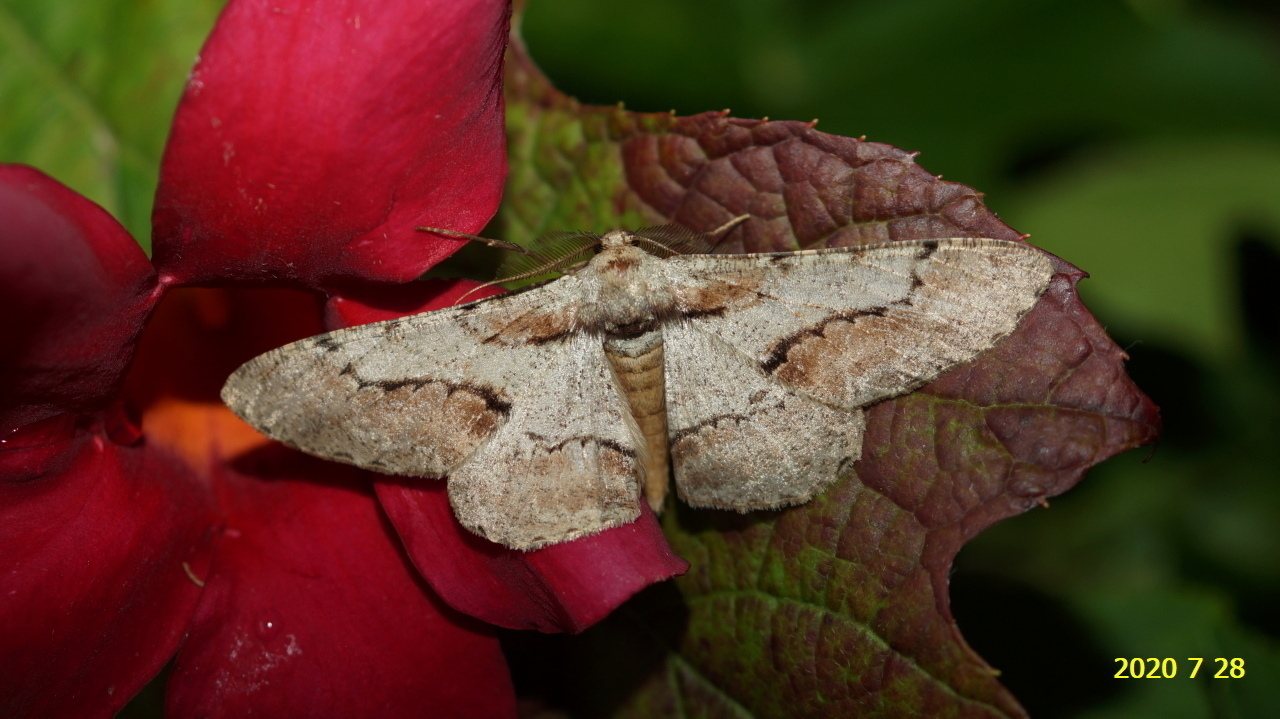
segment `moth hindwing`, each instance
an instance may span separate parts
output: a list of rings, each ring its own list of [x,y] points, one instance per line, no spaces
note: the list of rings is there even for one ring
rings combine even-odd
[[[249,361],[227,380],[222,399],[240,416],[268,436],[311,454],[385,473],[421,477],[449,477],[448,493],[458,519],[470,530],[509,547],[531,549],[584,536],[637,519],[641,497],[660,509],[672,473],[679,496],[692,505],[746,511],[807,502],[842,475],[860,457],[864,406],[909,392],[982,353],[1011,331],[1046,288],[1053,270],[1046,254],[1026,244],[992,239],[941,239],[773,254],[657,256],[643,250],[644,238],[622,230],[601,235],[598,254],[554,281],[526,290],[396,320],[343,329],[283,346]]]

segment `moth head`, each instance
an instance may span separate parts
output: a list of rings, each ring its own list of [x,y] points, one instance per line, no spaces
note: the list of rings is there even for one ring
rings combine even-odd
[[[500,265],[494,279],[471,291],[493,285],[523,284],[551,279],[543,276],[554,274],[574,273],[586,266],[597,253],[609,249],[615,260],[638,259],[625,257],[633,250],[664,259],[674,255],[711,253],[719,240],[748,219],[749,215],[741,215],[708,233],[698,232],[678,223],[647,227],[634,231],[614,230],[602,235],[586,231],[554,231],[538,237],[529,247],[440,228],[418,227],[419,230],[480,242],[511,253]]]
[[[553,232],[539,237],[521,254],[515,255],[501,265],[493,283],[501,284],[537,278],[550,273],[573,273],[585,266],[599,252],[614,261],[639,261],[645,254],[662,258],[678,254],[709,253],[712,247],[706,235],[677,224],[660,226],[643,228],[637,231],[613,230],[602,235],[590,232]]]

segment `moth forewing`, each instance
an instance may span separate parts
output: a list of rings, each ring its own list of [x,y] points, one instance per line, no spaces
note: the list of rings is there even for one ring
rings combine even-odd
[[[989,239],[942,239],[778,254],[656,256],[639,248],[651,240],[616,230],[601,237],[599,254],[569,274],[537,287],[431,313],[333,332],[280,348],[248,362],[229,379],[222,395],[232,410],[269,436],[310,453],[386,473],[448,478],[451,502],[464,527],[510,547],[531,549],[634,521],[641,495],[660,509],[667,487],[668,454],[679,494],[693,505],[747,510],[806,502],[848,470],[861,453],[864,406],[913,390],[959,364],[970,361],[1012,331],[1046,287],[1053,270],[1045,254],[1025,244]]]
[[[540,298],[521,293],[475,304],[340,330],[296,342],[252,359],[231,375],[222,391],[223,400],[238,415],[270,437],[311,454],[391,474],[440,478],[463,462],[512,413],[513,386],[522,381],[521,362],[535,366],[555,356],[554,350],[526,340],[539,336],[530,330],[508,341],[480,341],[493,334],[487,326],[496,318],[518,322]]]
[[[681,496],[694,505],[751,510],[806,501],[838,478],[860,453],[863,406],[911,391],[986,350],[1012,329],[1045,289],[1053,269],[1044,254],[1026,245],[1004,241],[953,239],[759,255],[693,255],[670,258],[666,268],[683,301],[680,312],[686,318],[676,331],[668,330],[668,398],[675,479]],[[699,381],[714,368],[719,376],[714,384]]]
[[[717,288],[716,294],[728,298],[717,312],[704,311],[692,321],[698,327],[719,337],[757,361],[769,376],[824,403],[844,408],[861,407],[910,391],[980,354],[1013,329],[1046,288],[1054,270],[1046,254],[1026,244],[1000,240],[967,238],[898,242],[876,245],[751,256],[689,255],[669,260],[696,283]]]
[[[756,362],[721,339],[696,328],[696,322],[680,322],[666,327],[667,382],[671,451],[679,496],[693,506],[747,511],[802,503],[814,497],[859,457],[864,423],[861,409],[831,408],[769,377]]]

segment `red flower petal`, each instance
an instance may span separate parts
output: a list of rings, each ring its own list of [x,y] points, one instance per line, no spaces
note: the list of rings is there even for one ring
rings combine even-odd
[[[491,623],[510,628],[578,632],[599,620],[640,589],[686,571],[689,564],[672,553],[655,518],[645,506],[639,521],[589,537],[529,552],[508,549],[470,533],[457,522],[448,503],[444,482],[403,480],[376,484],[378,497],[418,568],[439,595],[453,607]],[[376,321],[449,306],[474,283],[424,283],[417,285],[366,291],[359,301],[349,297],[332,299],[326,312],[330,325],[342,326]],[[493,293],[490,287],[472,298]]]
[[[205,45],[182,98],[163,161],[154,217],[156,266],[179,283],[291,280],[318,286],[348,278],[406,281],[454,251],[460,243],[414,231],[416,223],[473,233],[483,226],[497,208],[506,170],[501,83],[509,6],[501,0],[232,0]]]
[[[201,591],[187,574],[203,575],[207,571],[211,518],[210,498],[182,463],[145,446],[120,447],[96,434],[83,432],[58,446],[61,467],[31,474],[32,453],[44,454],[46,446],[0,452],[0,477],[25,479],[0,483],[0,612],[4,628],[0,633],[0,716],[110,717],[151,679],[177,650]]]
[[[207,472],[227,521],[212,570],[198,573],[208,584],[170,683],[171,715],[360,716],[432,715],[505,716],[515,711],[506,671],[496,640],[473,620],[451,613],[409,566],[388,523],[379,515],[366,474],[273,445],[231,414],[217,399],[218,388],[231,370],[253,354],[320,331],[321,302],[310,294],[285,290],[183,289],[168,293],[148,327],[127,386],[130,397],[141,409],[148,444],[167,448]]]
[[[369,286],[344,290],[343,294],[331,297],[325,307],[325,327],[336,329],[392,319],[454,306],[461,298],[468,302],[499,294],[505,291],[500,287],[492,286],[476,290],[480,283],[468,280],[441,280],[434,279],[395,287]]]
[[[454,518],[443,483],[425,479],[426,484],[418,487],[383,482],[376,485],[378,498],[400,535],[415,565],[435,590],[452,607],[490,623],[509,628],[577,632],[591,626],[645,586],[685,573],[690,565],[672,552],[653,513],[641,502],[642,516],[636,522],[583,538],[527,552],[505,548],[467,531]]]
[[[0,437],[8,430],[63,413],[101,409],[116,394],[124,369],[132,356],[135,340],[158,294],[154,270],[134,240],[106,211],[53,179],[28,166],[0,166],[0,284],[0,338],[0,431]]]
[[[364,473],[272,446],[236,459],[236,467],[254,477],[229,473],[219,481],[229,522],[217,544],[216,557],[188,639],[181,650],[169,686],[168,715],[176,716],[233,717],[249,716],[506,717],[515,714],[514,694],[498,642],[491,630],[442,606],[413,572],[367,488]]]
[[[247,360],[263,352],[321,332],[324,300],[311,292],[283,289],[177,288],[168,292],[158,305],[140,341],[136,360],[131,368],[123,391],[130,402],[141,409],[147,434],[153,438],[169,429],[163,426],[154,426],[146,420],[156,408],[175,401],[203,403],[229,415],[220,399],[220,389],[230,373]],[[191,436],[175,438],[186,444],[205,437]],[[193,461],[194,466],[205,468],[207,460]],[[195,454],[209,454],[207,448]]]

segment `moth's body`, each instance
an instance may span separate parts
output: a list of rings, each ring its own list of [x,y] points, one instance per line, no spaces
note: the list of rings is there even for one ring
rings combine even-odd
[[[993,240],[939,240],[765,255],[678,255],[661,259],[640,248],[644,237],[618,230],[599,237],[599,254],[570,274],[539,287],[431,313],[333,332],[269,352],[236,371],[222,392],[226,404],[269,436],[313,454],[388,473],[449,478],[450,500],[465,527],[507,546],[530,549],[634,521],[641,492],[656,509],[664,501],[671,467],[680,496],[692,505],[745,511],[805,502],[834,481],[860,456],[864,406],[911,390],[995,344],[1035,302],[1053,272],[1044,254],[1023,244]]]
[[[601,237],[602,250],[575,275],[581,282],[584,302],[580,314],[580,331],[599,335],[603,341],[603,348],[643,440],[642,486],[644,497],[656,513],[661,511],[669,486],[669,451],[662,324],[681,314],[675,287],[683,286],[678,276],[676,286],[663,270],[664,262],[632,244],[634,236],[618,229]]]

